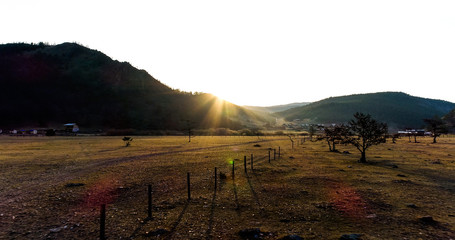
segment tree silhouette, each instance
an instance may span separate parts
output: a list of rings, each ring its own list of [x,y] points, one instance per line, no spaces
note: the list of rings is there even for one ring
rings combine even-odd
[[[191,138],[195,137],[193,136],[194,132],[193,134],[194,123],[189,120],[186,120],[186,128],[188,135],[188,142],[191,142]]]
[[[432,117],[434,118],[427,119],[423,119],[424,121],[427,125],[426,130],[427,128],[427,131],[431,132],[433,139],[433,143],[437,143],[436,139],[442,134],[448,133],[448,129],[447,125],[442,119],[437,116]]]
[[[131,146],[130,145],[133,140],[133,138],[131,137],[125,137],[127,136],[123,137],[123,139],[122,139],[125,143],[125,147]]]
[[[328,127],[324,128],[324,134],[320,139],[320,140],[325,139],[327,142],[329,147],[329,151],[332,152],[337,152],[336,148],[336,144],[338,144],[343,143],[348,135],[349,130],[348,129],[345,125],[336,125],[332,127]]]
[[[353,115],[355,119],[349,121],[349,134],[346,139],[346,142],[350,143],[356,147],[361,153],[361,157],[359,162],[364,163],[366,162],[366,150],[371,146],[380,144],[386,142],[386,136],[388,131],[387,124],[378,122],[374,119],[369,114],[357,113]]]
[[[310,141],[313,141],[313,137],[316,132],[316,128],[312,125],[310,125],[308,130],[309,138],[310,136]]]

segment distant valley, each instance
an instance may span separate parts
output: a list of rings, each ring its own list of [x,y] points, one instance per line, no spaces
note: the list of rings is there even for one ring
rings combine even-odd
[[[263,107],[257,106],[243,106],[244,108],[249,109],[255,111],[270,113],[274,113],[284,111],[293,108],[304,106],[310,104],[310,102],[301,102],[299,103],[293,103],[281,105],[267,106]]]

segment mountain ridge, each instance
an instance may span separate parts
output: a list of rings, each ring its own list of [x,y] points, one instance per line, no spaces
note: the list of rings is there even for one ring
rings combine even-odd
[[[411,127],[418,128],[424,126],[423,118],[432,118],[435,115],[442,117],[455,107],[455,104],[447,101],[422,98],[414,96],[401,92],[379,92],[377,93],[355,94],[344,96],[327,98],[304,106],[286,110],[277,114],[289,121],[296,119],[300,119],[309,123],[347,123],[355,112],[361,112],[370,114],[375,118],[380,121],[388,123],[391,128],[400,128]]]
[[[90,49],[74,43],[65,43],[54,45],[17,43],[0,45],[0,82],[3,92],[0,96],[0,101],[5,104],[0,105],[0,126],[33,126],[42,127],[69,122],[77,122],[80,126],[92,128],[113,128],[118,129],[127,128],[157,130],[162,129],[187,129],[189,121],[194,128],[213,128],[222,127],[236,129],[254,125],[262,121],[261,117],[232,103],[222,101],[210,94],[195,94],[177,91],[170,88],[154,78],[144,70],[137,69],[127,62],[119,62],[96,50]]]
[[[369,113],[379,121],[386,122],[393,128],[413,127],[418,128],[424,126],[422,118],[430,118],[436,115],[442,117],[455,108],[455,104],[447,101],[417,97],[401,92],[383,92],[332,97],[310,103],[295,103],[266,107],[240,106],[221,100],[214,95],[203,93],[193,94],[172,89],[154,78],[144,70],[137,69],[127,62],[121,62],[112,59],[104,53],[73,43],[64,43],[56,45],[15,43],[0,45],[0,82],[2,89],[0,111],[0,126],[28,126],[43,127],[70,122],[76,122],[81,126],[91,128],[105,128],[122,129],[129,128],[149,130],[181,130],[187,128],[229,128],[233,129],[271,127],[280,117],[290,121],[300,119],[306,123],[344,123],[350,120],[355,112]]]

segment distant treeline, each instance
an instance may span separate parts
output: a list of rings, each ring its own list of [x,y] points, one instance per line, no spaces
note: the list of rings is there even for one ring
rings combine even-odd
[[[282,131],[270,131],[252,128],[252,129],[247,128],[235,130],[228,128],[210,128],[208,129],[196,129],[192,130],[192,136],[280,136],[289,135]],[[99,134],[101,135],[114,136],[137,135],[142,135],[165,136],[188,136],[188,131],[166,130],[146,130],[124,129],[111,129]],[[307,135],[306,132],[301,132],[302,135]]]

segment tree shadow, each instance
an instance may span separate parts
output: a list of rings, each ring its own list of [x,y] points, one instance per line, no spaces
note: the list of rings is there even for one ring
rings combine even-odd
[[[148,218],[148,217],[144,219],[140,224],[133,232],[130,237],[130,239],[132,239],[137,236],[137,235],[142,228],[150,221],[154,219],[152,218]]]
[[[238,210],[240,210],[240,206],[238,198],[237,186],[234,179],[232,181],[234,195],[234,199],[236,207],[235,209]]]
[[[256,173],[253,171],[252,176],[253,178],[257,183],[262,191],[266,190],[265,189],[263,186],[262,182],[261,181],[258,177]]]
[[[441,188],[455,195],[455,179],[451,176],[442,174],[438,171],[433,169],[425,168],[421,168],[415,167],[415,169],[409,169],[405,167],[397,166],[400,164],[395,161],[387,159],[379,161],[370,161],[365,164],[372,166],[387,169],[394,169],[398,173],[403,173],[412,176],[414,175],[424,177],[430,181],[437,184]]]
[[[249,178],[247,178],[247,183],[248,181],[249,188],[253,196],[253,198],[258,206],[262,209],[262,206],[260,202],[257,194],[251,182],[251,179]]]
[[[217,191],[215,188],[214,193],[212,199],[211,207],[210,212],[209,223],[207,233],[206,239],[211,239],[213,238],[212,234],[213,228],[214,210],[215,210],[216,198]]]
[[[189,205],[190,201],[186,201],[186,202],[176,221],[173,223],[171,228],[169,232],[165,237],[165,239],[172,239],[172,237],[181,221]]]

